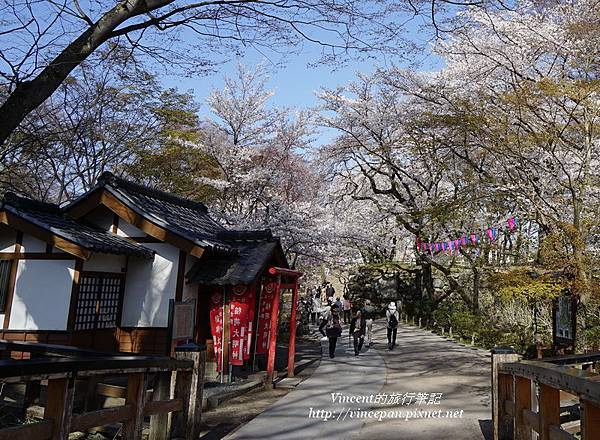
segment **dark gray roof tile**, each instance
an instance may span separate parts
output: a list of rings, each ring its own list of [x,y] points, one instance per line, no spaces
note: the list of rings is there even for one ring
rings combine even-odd
[[[172,194],[135,183],[115,176],[111,173],[106,172],[99,179],[98,186],[103,187],[133,210],[152,222],[193,242],[199,246],[220,253],[233,254],[237,251],[229,245],[227,241],[219,238],[219,234],[227,230],[208,215],[208,210],[204,204],[176,196]]]
[[[272,257],[276,248],[278,245],[278,241],[249,241],[232,243],[238,251],[238,255],[225,257],[211,256],[203,256],[190,270],[186,275],[189,283],[208,285],[227,285],[248,284],[256,279]]]
[[[0,208],[15,215],[48,231],[55,235],[74,243],[92,252],[131,255],[146,258],[153,258],[154,252],[147,248],[118,236],[110,232],[104,231],[90,224],[67,217],[57,205],[50,204],[31,199],[19,197],[12,193],[6,193]]]

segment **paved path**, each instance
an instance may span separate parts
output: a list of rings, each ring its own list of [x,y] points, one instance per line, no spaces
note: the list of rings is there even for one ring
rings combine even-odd
[[[482,432],[489,430],[490,409],[489,392],[489,357],[485,352],[468,348],[430,333],[402,325],[398,331],[398,346],[391,352],[387,348],[384,324],[376,321],[374,345],[356,357],[348,346],[347,331],[338,343],[335,360],[326,356],[312,376],[253,420],[228,436],[227,439],[342,439],[471,440],[484,439]],[[389,409],[402,412],[402,418],[384,418],[381,422],[365,413],[363,417],[355,416],[359,411],[382,410],[380,405],[362,402],[333,402],[332,393],[341,393],[345,396],[368,396],[419,393],[442,393],[440,405],[396,405]],[[419,409],[440,411],[444,418],[411,418],[406,420],[407,410],[415,414]],[[445,418],[447,410],[457,416],[453,418]],[[326,342],[322,342],[323,353],[327,353]]]

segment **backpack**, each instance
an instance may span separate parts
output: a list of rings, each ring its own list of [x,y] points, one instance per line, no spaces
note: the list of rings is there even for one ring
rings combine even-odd
[[[341,336],[342,332],[341,322],[340,324],[339,316],[335,317],[330,313],[328,317],[325,332],[328,337],[337,337]]]
[[[398,320],[395,315],[395,311],[394,313],[391,313],[388,322],[388,326],[391,328],[396,328],[398,325]]]

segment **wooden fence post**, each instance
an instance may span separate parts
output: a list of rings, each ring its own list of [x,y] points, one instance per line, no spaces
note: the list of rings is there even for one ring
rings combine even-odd
[[[169,413],[162,413],[160,414],[152,415],[150,418],[150,423],[149,440],[167,440],[170,431],[168,426],[169,418]],[[156,373],[157,375],[153,389],[152,400],[155,401],[166,400],[170,399],[172,372],[170,371]]]
[[[581,405],[583,409],[583,413],[581,419],[581,428],[582,440],[591,440],[600,438],[600,407],[593,404],[593,403],[583,399],[581,401]]]
[[[47,395],[47,401],[44,413],[44,419],[51,420],[53,424],[52,435],[51,440],[62,440],[67,439],[70,431],[75,385],[74,376],[48,380]]]
[[[504,374],[500,373],[498,376],[498,398],[497,402],[498,408],[498,440],[514,440],[514,377],[510,374]]]
[[[525,422],[523,412],[525,410],[531,410],[532,402],[532,385],[531,380],[523,377],[515,376],[515,440],[532,440],[532,428]]]
[[[507,434],[512,434],[509,424],[509,418],[505,411],[504,401],[509,399],[512,400],[512,376],[502,375],[499,372],[499,364],[518,361],[519,357],[512,347],[494,347],[491,351],[491,364],[492,402],[493,432],[493,440],[503,440],[513,438]],[[512,416],[510,420],[512,426]]]
[[[181,398],[183,402],[183,410],[173,414],[172,421],[172,437],[179,437],[188,440],[196,440],[199,436],[199,427],[201,419],[202,409],[202,399],[204,379],[206,347],[204,345],[188,344],[177,346],[175,355],[178,360],[192,360],[194,364],[192,370],[179,370],[176,375],[175,392],[175,398]]]
[[[539,386],[539,415],[540,425],[539,440],[550,440],[550,425],[560,426],[560,390],[541,383]]]
[[[129,373],[128,378],[126,396],[126,405],[132,405],[131,418],[125,421],[123,426],[124,438],[128,440],[140,440],[142,437],[143,421],[144,417],[143,414],[145,403],[145,393],[147,381],[147,374],[143,372],[141,373]]]

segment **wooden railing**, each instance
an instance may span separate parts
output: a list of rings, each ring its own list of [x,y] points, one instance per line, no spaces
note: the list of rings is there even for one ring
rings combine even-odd
[[[493,349],[492,354],[492,402],[494,433],[494,440],[531,440],[535,431],[540,440],[574,440],[578,438],[585,440],[600,440],[600,375],[594,371],[597,362],[600,362],[600,353],[540,359],[532,361],[522,361],[511,349]],[[561,407],[561,400],[574,402],[571,408]],[[580,437],[574,436],[579,431]]]
[[[150,416],[150,439],[184,438],[189,439],[198,439],[201,414],[205,356],[205,348],[193,345],[177,348],[175,358],[128,355],[116,355],[96,354],[65,347],[16,345],[2,341],[0,347],[8,351],[21,351],[56,356],[52,358],[24,360],[0,360],[0,384],[48,382],[43,421],[0,429],[0,440],[33,439],[67,439],[70,432],[84,432],[91,428],[122,422],[122,438],[136,440],[141,439],[144,417]],[[75,380],[126,375],[127,381],[124,404],[119,406],[78,413],[74,413]],[[148,392],[150,377],[153,377],[152,392]],[[173,414],[169,425],[169,413]]]

